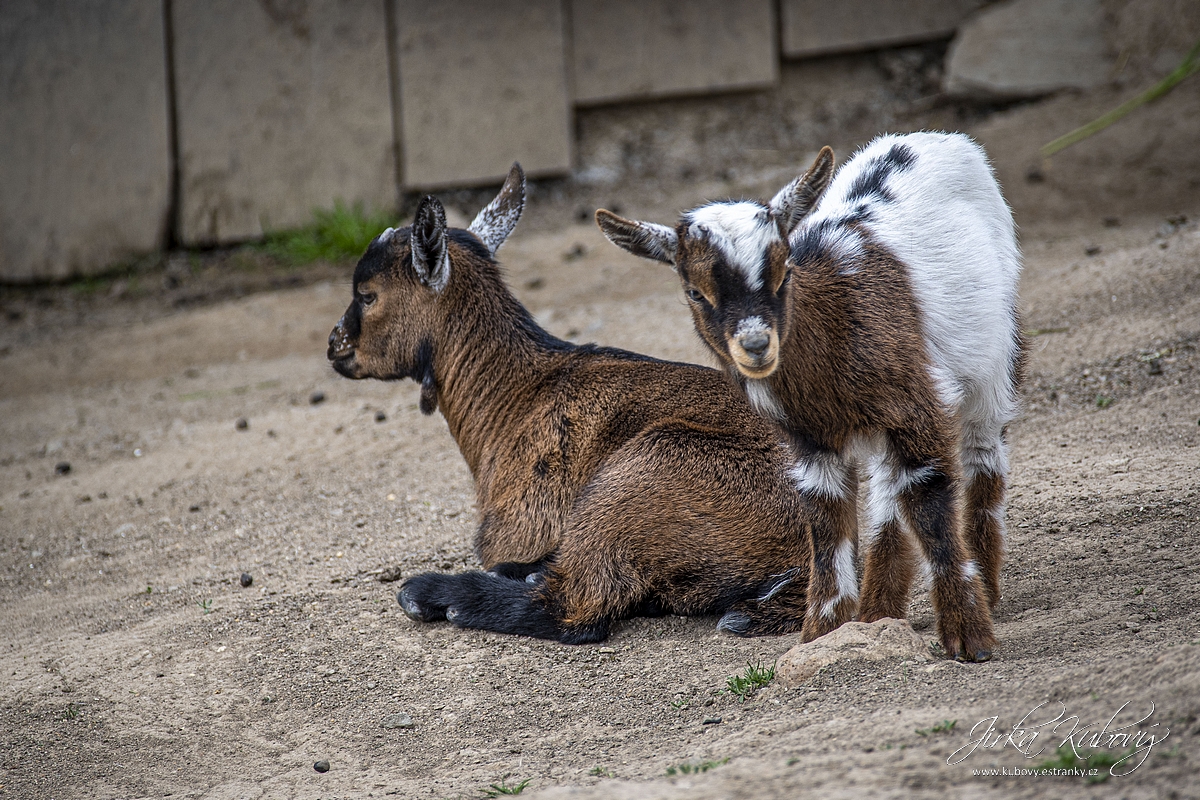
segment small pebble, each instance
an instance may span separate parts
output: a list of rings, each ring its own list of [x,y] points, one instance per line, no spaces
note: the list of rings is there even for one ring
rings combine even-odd
[[[328,772],[330,768],[330,763],[326,760],[321,760],[314,763],[314,769],[319,773],[324,773]]]
[[[202,509],[199,504],[195,504],[190,505],[188,510],[193,513],[198,512]]]
[[[56,464],[54,468],[55,475],[63,475],[68,474],[71,470],[71,466],[69,462],[63,461]]]
[[[314,391],[310,396],[309,401],[311,405],[316,405],[321,403],[325,401],[326,397],[322,391]]]
[[[242,417],[237,419],[235,426],[237,430],[244,430],[248,429],[249,424],[246,418]]]
[[[243,588],[250,587],[253,582],[253,578],[251,574],[243,572],[240,577],[240,584]]]
[[[376,422],[382,422],[386,421],[387,417],[386,413],[383,411],[377,411],[374,418]]]
[[[401,728],[405,729],[414,727],[414,722],[411,716],[405,713],[399,713],[388,717],[382,722],[382,727],[389,729],[397,729]]]
[[[722,724],[722,717],[716,716],[711,717],[707,717],[703,720],[702,725]]]
[[[1099,245],[1090,245],[1085,248],[1085,254],[1088,256],[1093,256],[1097,255],[1101,253],[1102,249]]]

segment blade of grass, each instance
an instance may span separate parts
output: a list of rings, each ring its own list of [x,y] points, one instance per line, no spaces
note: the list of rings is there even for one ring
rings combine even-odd
[[[1078,142],[1091,136],[1116,122],[1137,108],[1164,95],[1180,82],[1200,70],[1200,43],[1198,41],[1179,66],[1163,80],[1153,87],[1097,119],[1066,134],[1043,146],[1040,151],[1043,156],[1048,157]]]

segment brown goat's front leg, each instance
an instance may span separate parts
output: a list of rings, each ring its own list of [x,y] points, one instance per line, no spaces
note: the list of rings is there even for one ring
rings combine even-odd
[[[813,552],[807,596],[807,611],[802,630],[802,640],[807,642],[833,630],[853,618],[857,609],[858,583],[855,559],[856,551],[856,504],[857,482],[855,471],[840,454],[827,451],[813,453],[801,459],[790,472],[812,515],[811,521]]]
[[[989,659],[996,645],[992,622],[977,564],[971,557],[963,540],[961,520],[957,499],[956,460],[949,447],[940,448],[939,457],[913,458],[913,452],[899,443],[896,454],[898,463],[897,484],[900,506],[909,522],[932,572],[933,584],[931,598],[941,642],[947,654],[957,660],[984,661]]]

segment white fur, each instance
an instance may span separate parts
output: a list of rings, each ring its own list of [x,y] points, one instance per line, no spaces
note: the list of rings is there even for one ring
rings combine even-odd
[[[770,329],[761,316],[757,315],[741,319],[735,331],[735,338],[739,339],[756,334],[763,333],[768,333]]]
[[[701,239],[706,232],[709,239],[730,265],[741,273],[750,289],[757,290],[763,286],[762,270],[765,252],[772,243],[782,241],[778,228],[766,207],[756,202],[742,201],[731,203],[713,203],[694,210],[685,215],[689,236]]]
[[[848,465],[837,455],[821,455],[801,459],[789,470],[789,474],[798,490],[803,494],[809,494],[833,500],[841,499],[846,496],[847,489]]]
[[[860,224],[907,267],[915,297],[920,305],[932,380],[948,410],[960,414],[964,429],[979,428],[978,438],[990,437],[992,453],[1002,449],[998,432],[1016,415],[1017,403],[1009,377],[1016,323],[1012,312],[1021,262],[1011,215],[983,151],[963,134],[916,133],[878,137],[841,166],[817,207],[793,233],[793,240],[815,225],[844,220],[865,210],[870,216]],[[916,157],[910,168],[892,171],[886,183],[892,202],[873,196],[857,200],[847,199],[855,180],[898,143],[910,148]],[[832,246],[845,250],[835,223],[830,234]],[[1002,466],[995,458],[987,466]]]
[[[962,576],[964,581],[970,581],[979,575],[979,570],[975,560],[966,560],[962,567]]]
[[[854,558],[854,542],[850,538],[840,543],[834,557],[834,565],[836,574],[838,591],[836,596],[825,603],[821,609],[821,615],[828,619],[833,619],[836,605],[844,600],[849,599],[857,601],[859,595],[857,575]]]
[[[764,381],[749,379],[745,382],[747,398],[752,408],[760,415],[777,421],[782,421],[786,419],[786,415],[778,399],[770,388],[769,384]]]

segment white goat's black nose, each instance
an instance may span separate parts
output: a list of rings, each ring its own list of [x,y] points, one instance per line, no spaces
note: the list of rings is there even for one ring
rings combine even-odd
[[[766,333],[754,333],[741,338],[739,342],[743,349],[752,354],[757,355],[763,354],[767,349],[770,343],[770,336]]]

